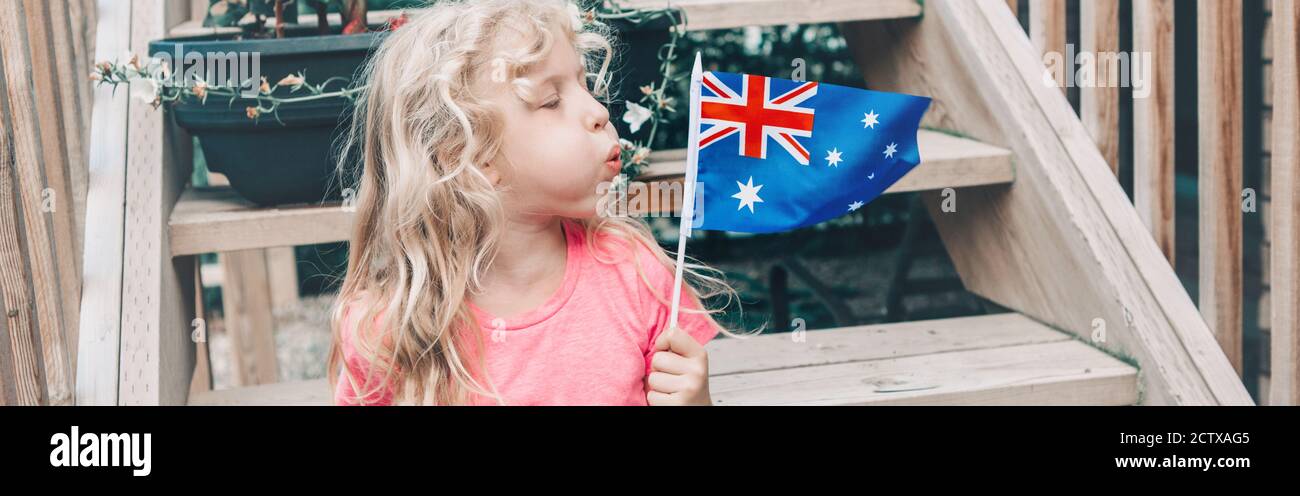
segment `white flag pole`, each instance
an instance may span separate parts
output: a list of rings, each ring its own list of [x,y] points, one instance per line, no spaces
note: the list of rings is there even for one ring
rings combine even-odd
[[[691,236],[692,225],[694,218],[699,140],[700,99],[702,79],[701,54],[697,51],[692,71],[690,87],[690,106],[688,139],[683,206],[680,219],[680,227],[675,276],[671,303],[670,330],[677,328],[680,296],[683,280],[684,256],[687,238]]]

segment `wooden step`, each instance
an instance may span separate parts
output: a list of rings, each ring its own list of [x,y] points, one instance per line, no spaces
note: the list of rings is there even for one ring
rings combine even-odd
[[[181,195],[169,219],[172,256],[280,246],[291,246],[340,241],[349,239],[354,213],[340,203],[288,206],[268,208],[259,207],[241,197],[229,187],[212,188],[187,188]]]
[[[326,379],[295,381],[193,393],[187,403],[192,406],[322,406],[331,404],[332,392]]]
[[[670,5],[681,8],[687,20],[687,30],[692,31],[757,26],[895,19],[917,17],[923,12],[919,0],[672,0]],[[170,37],[238,33],[239,27],[203,27],[201,18],[179,24],[169,30]],[[401,14],[399,9],[367,12],[367,24],[380,25]],[[669,4],[669,0],[624,0],[619,4],[626,8],[661,8]],[[305,26],[317,26],[316,16],[301,16],[299,24]],[[332,25],[342,24],[338,13],[330,13],[327,20]],[[422,9],[409,9],[413,12]]]
[[[716,405],[1085,405],[1130,405],[1137,402],[1137,369],[1069,336],[1017,313],[806,331],[804,341],[795,341],[793,334],[763,335],[746,340],[722,339],[710,342],[711,394]]]
[[[919,130],[917,137],[922,162],[882,194],[891,194],[940,189],[1009,184],[1014,181],[1014,169],[1010,151],[976,141],[931,130]],[[650,163],[636,180],[645,184],[643,189],[630,189],[629,206],[641,193],[646,195],[645,210],[655,215],[680,213],[684,178],[686,149],[655,151],[650,157]]]
[[[350,237],[353,213],[340,204],[285,206],[274,208],[261,208],[242,198],[228,187],[189,189],[183,192],[169,219],[172,256],[279,246],[288,246],[343,241]],[[918,134],[918,144],[923,161],[911,172],[884,193],[888,194],[935,189],[1007,184],[1015,180],[1010,151],[1001,148],[931,130],[921,130]],[[685,150],[666,150],[651,154],[650,164],[637,180],[646,182],[650,194],[649,211],[654,213],[675,212],[680,209],[681,195],[660,195],[659,190],[683,180]]]
[[[1016,313],[808,331],[799,342],[792,333],[764,335],[746,339],[717,338],[708,344],[711,371],[710,388],[715,405],[878,405],[893,404],[940,405],[1129,405],[1137,403],[1137,369],[1077,340]],[[332,394],[325,379],[199,393],[190,398],[191,405],[328,405]]]
[[[619,3],[626,8],[661,8],[668,5],[680,8],[684,14],[688,31],[734,28],[738,27],[896,19],[919,17],[924,9],[918,0],[624,0]]]

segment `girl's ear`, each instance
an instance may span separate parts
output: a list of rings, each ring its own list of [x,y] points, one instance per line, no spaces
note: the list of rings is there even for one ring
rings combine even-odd
[[[500,168],[489,161],[482,166],[481,170],[491,183],[495,186],[500,184],[501,180]]]

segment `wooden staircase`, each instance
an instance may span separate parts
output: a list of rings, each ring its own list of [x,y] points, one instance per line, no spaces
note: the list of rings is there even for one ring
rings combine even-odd
[[[1016,313],[763,335],[747,339],[718,338],[708,343],[711,393],[715,405],[1130,405],[1138,403],[1137,369],[1082,342]],[[333,397],[326,379],[319,379],[195,393],[188,401],[192,405],[328,405]]]
[[[923,4],[910,0],[673,0],[686,14],[688,30],[838,20],[870,88],[933,96],[935,101],[923,125],[919,138],[922,164],[887,192],[920,191],[967,288],[1017,313],[715,340],[709,344],[713,397],[717,405],[984,404],[1250,404],[1243,386],[1058,88],[1042,86],[1040,61],[1002,0],[932,0]],[[157,141],[148,161],[131,163],[163,181],[128,180],[127,191],[147,191],[136,211],[150,211],[158,217],[127,220],[120,370],[104,371],[122,379],[113,385],[117,404],[270,405],[328,404],[331,394],[324,379],[189,394],[195,347],[177,333],[157,333],[157,327],[183,328],[193,314],[182,298],[159,306],[133,303],[184,284],[198,253],[347,240],[352,216],[342,205],[255,208],[226,189],[185,189],[188,156],[167,147],[161,114],[132,103],[131,114]],[[131,46],[140,52],[147,40],[163,36],[164,12],[132,10]],[[673,180],[682,174],[681,151],[657,152],[642,180]],[[944,188],[956,189],[956,212],[940,209]],[[132,232],[158,244],[145,250],[132,248]],[[627,6],[664,5],[664,0],[624,1]],[[1095,340],[1098,320],[1107,331]],[[131,272],[144,264],[152,273]]]

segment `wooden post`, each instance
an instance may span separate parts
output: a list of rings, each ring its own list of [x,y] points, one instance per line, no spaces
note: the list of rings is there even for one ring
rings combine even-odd
[[[1064,60],[1066,52],[1066,22],[1067,12],[1065,0],[1029,0],[1029,25],[1031,42],[1040,56],[1052,53],[1060,55],[1063,61],[1062,71],[1074,71],[1074,60]],[[1061,92],[1065,92],[1067,88],[1063,81],[1059,81]]]
[[[273,333],[274,325],[272,311],[271,290],[265,249],[251,249],[221,253],[223,269],[223,300],[225,329],[230,339],[231,368],[237,387],[278,382],[278,374]]]
[[[1150,76],[1146,82],[1150,93],[1144,98],[1134,97],[1133,107],[1134,113],[1134,203],[1139,215],[1150,230],[1157,244],[1172,267],[1175,262],[1175,209],[1174,48],[1174,0],[1133,0],[1133,41],[1134,61],[1149,61],[1148,68],[1140,69]],[[1135,71],[1134,77],[1141,75]]]
[[[84,252],[83,288],[77,366],[77,405],[117,405],[121,332],[123,237],[125,223],[128,99],[106,85],[93,90],[93,121],[91,126],[85,237],[86,244],[95,248]],[[99,5],[94,60],[109,60],[126,51],[130,41],[130,3],[105,0]]]
[[[1272,197],[1270,218],[1272,234],[1271,257],[1271,359],[1269,405],[1300,405],[1300,50],[1296,49],[1300,41],[1300,3],[1293,0],[1275,0],[1273,4],[1273,113],[1271,183]]]
[[[127,405],[186,404],[195,361],[195,347],[190,337],[193,314],[191,291],[193,257],[171,257],[167,220],[191,171],[191,137],[169,123],[163,112],[146,103],[133,100],[129,104],[129,148],[127,171],[123,271],[121,343],[118,404]],[[164,9],[177,5],[149,0],[134,0],[131,7],[130,50],[146,57],[148,41],[165,37],[168,16]]]
[[[1119,45],[1119,0],[1089,0],[1080,3],[1081,54],[1086,58],[1091,57],[1092,64],[1085,63],[1080,69],[1092,75],[1094,85],[1080,88],[1080,118],[1097,145],[1113,174],[1118,175],[1119,159],[1119,87],[1123,74],[1120,70]]]
[[[1198,23],[1199,193],[1199,309],[1234,368],[1240,375],[1242,368],[1242,211],[1241,207],[1243,155],[1243,93],[1241,0],[1198,0]]]

